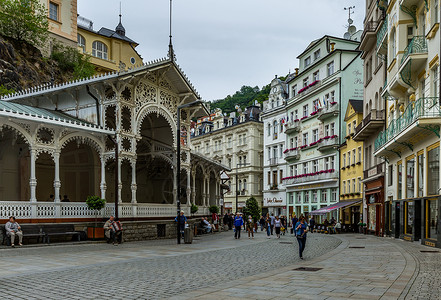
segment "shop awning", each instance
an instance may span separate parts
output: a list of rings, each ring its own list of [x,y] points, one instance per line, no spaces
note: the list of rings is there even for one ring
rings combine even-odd
[[[309,213],[311,215],[325,215],[325,214],[337,209],[343,208],[348,206],[356,204],[361,202],[363,200],[358,200],[354,201],[342,201],[332,205],[315,210]]]

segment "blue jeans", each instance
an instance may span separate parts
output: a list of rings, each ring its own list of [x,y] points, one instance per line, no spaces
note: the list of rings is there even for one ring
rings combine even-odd
[[[297,240],[299,245],[299,257],[302,258],[303,256],[303,252],[305,248],[306,244],[306,236],[303,237],[297,236]]]
[[[269,225],[267,228],[267,236],[270,236],[271,234],[271,228]]]

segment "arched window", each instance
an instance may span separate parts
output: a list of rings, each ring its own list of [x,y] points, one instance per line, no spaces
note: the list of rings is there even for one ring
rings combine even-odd
[[[379,101],[378,96],[379,98],[378,93],[376,93],[375,96],[375,107],[373,109],[379,110]]]
[[[243,190],[242,189],[242,182],[243,181],[239,180],[239,191]]]
[[[268,134],[266,135],[270,136],[271,134],[271,125],[269,122],[267,126],[267,130]]]
[[[245,178],[243,181],[243,189],[246,190],[247,190],[247,181]]]
[[[78,34],[77,37],[78,42],[78,46],[82,48],[83,49],[83,53],[87,52],[86,51],[85,44],[85,39],[82,35]]]
[[[274,132],[272,133],[276,134],[277,132],[277,123],[276,119],[273,123],[273,130]]]
[[[107,61],[108,57],[108,53],[107,46],[103,43],[99,41],[94,41],[92,45],[92,55],[99,58],[106,59]]]

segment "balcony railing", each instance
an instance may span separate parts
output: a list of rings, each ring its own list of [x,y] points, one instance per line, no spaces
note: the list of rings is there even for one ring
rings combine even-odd
[[[363,171],[364,173],[364,177],[362,178],[366,179],[384,173],[384,163],[382,163],[375,166]]]
[[[368,125],[371,121],[384,121],[385,119],[385,110],[379,110],[381,111],[373,110],[363,119],[363,121],[356,127],[355,134],[356,134],[364,127]]]
[[[289,150],[284,153],[285,157],[285,159],[298,159],[300,155],[299,153],[299,149],[292,149],[294,150]]]
[[[388,27],[388,20],[387,16],[384,20],[383,24],[380,29],[377,33],[377,49],[381,48],[381,47],[383,40],[387,33]]]
[[[375,141],[375,150],[377,150],[390,141],[394,138],[409,126],[418,120],[422,118],[430,118],[441,117],[441,112],[438,97],[424,97],[414,102],[409,103],[404,112],[401,116],[396,119],[391,121],[388,126],[386,130],[381,132],[380,133]]]
[[[414,36],[409,44],[405,49],[401,60],[401,65],[407,58],[407,57],[413,54],[427,53],[428,52],[427,41],[425,37],[426,36]]]
[[[269,165],[272,166],[277,165],[278,163],[278,158],[271,158],[267,161],[269,161]]]
[[[337,134],[333,136],[328,138],[323,138],[318,146],[318,150],[320,151],[324,151],[334,147],[338,146],[339,142]]]
[[[298,121],[292,121],[286,124],[286,126],[285,133],[288,134],[292,132],[300,131],[301,126],[301,122],[300,120]]]
[[[363,40],[368,33],[374,33],[381,22],[379,21],[372,21],[374,20],[367,22],[364,26],[364,30],[361,37],[361,41],[363,41]]]
[[[316,90],[322,85],[322,81],[318,80],[315,80],[315,81],[308,85],[309,86],[304,87],[301,89],[299,91],[293,98],[299,98],[308,94]]]
[[[319,121],[320,120],[323,120],[329,117],[338,115],[339,111],[339,107],[338,103],[334,102],[332,103],[334,104],[328,104],[324,107],[320,109],[318,116]]]
[[[321,171],[324,173],[316,174],[308,174],[292,176],[283,179],[286,185],[288,185],[300,183],[304,183],[321,180],[327,180],[338,179],[338,172],[332,171],[333,170],[328,170],[326,171]],[[318,173],[320,172],[315,172]]]

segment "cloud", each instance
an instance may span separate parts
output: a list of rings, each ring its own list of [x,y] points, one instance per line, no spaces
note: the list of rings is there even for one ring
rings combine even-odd
[[[243,85],[258,86],[262,87],[271,81],[275,74],[282,76],[293,70],[298,64],[296,58],[310,42],[326,34],[342,37],[346,29],[348,14],[343,8],[355,4],[354,23],[361,30],[364,17],[365,1],[359,0],[352,1],[340,0],[311,0],[307,1],[285,0],[173,0],[173,42],[178,62],[202,96],[204,100],[212,100],[221,98],[233,93]],[[169,37],[169,0],[127,0],[122,2],[122,22],[126,30],[126,35],[139,43],[137,49],[145,61],[167,56]],[[118,23],[119,0],[78,0],[78,13],[94,22],[94,30],[105,27],[114,29]]]

